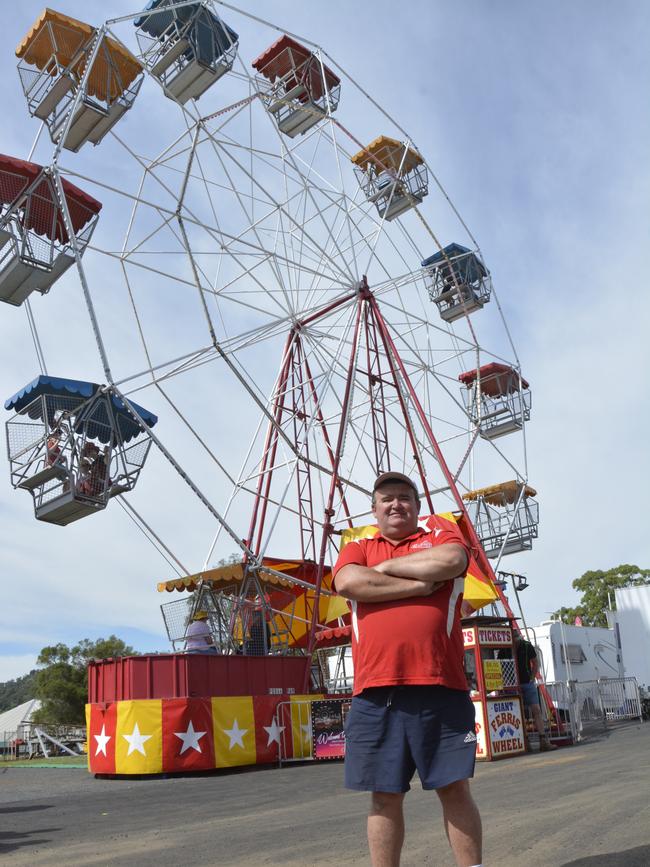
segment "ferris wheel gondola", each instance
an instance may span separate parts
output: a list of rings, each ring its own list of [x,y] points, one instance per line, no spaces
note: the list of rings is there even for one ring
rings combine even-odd
[[[64,526],[104,509],[112,497],[133,489],[146,459],[151,443],[144,431],[157,423],[156,416],[136,404],[128,406],[109,389],[102,389],[98,384],[41,375],[6,401],[4,408],[15,412],[6,424],[12,486],[30,492],[34,501],[35,517],[39,520]]]
[[[45,8],[16,49],[20,77],[30,114],[46,123],[52,141],[76,153],[87,141],[96,146],[132,106],[142,84],[142,64],[126,47],[100,29],[50,9]]]
[[[102,206],[99,202],[65,179],[59,184],[55,173],[49,169],[21,159],[0,154],[0,300],[15,306],[22,304],[34,290],[44,295],[52,286],[75,262],[75,245],[79,256],[83,255],[92,235]]]
[[[222,21],[216,14],[201,3],[186,4],[178,8],[169,0],[150,0],[142,15],[133,21],[142,53],[142,61],[163,87],[166,95],[183,105],[192,99],[199,99],[217,80],[231,69],[237,53],[238,35]]]

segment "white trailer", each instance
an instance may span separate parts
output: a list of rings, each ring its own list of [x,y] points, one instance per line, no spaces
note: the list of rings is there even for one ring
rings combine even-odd
[[[537,648],[540,666],[545,682],[594,681],[600,678],[618,678],[624,676],[620,650],[617,643],[615,630],[607,628],[572,626],[556,621],[549,620],[528,629],[528,638]]]

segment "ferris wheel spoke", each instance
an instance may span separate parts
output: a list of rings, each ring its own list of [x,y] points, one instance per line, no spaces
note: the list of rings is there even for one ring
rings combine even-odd
[[[258,191],[261,192],[268,202],[272,203],[274,210],[281,213],[291,226],[300,232],[301,236],[324,255],[326,261],[330,262],[340,279],[345,282],[350,280],[350,275],[343,270],[333,261],[327,256],[321,245],[308,232],[304,232],[304,228],[300,224],[291,214],[287,208],[286,203],[277,200],[266,186],[259,181],[249,172],[247,167],[239,160],[235,156],[230,150],[225,150],[224,153],[228,158],[239,170],[244,176],[248,177]]]
[[[236,199],[248,223],[247,233],[253,231],[253,235],[261,248],[264,248],[264,243],[258,232],[256,223],[251,221],[252,214],[249,213],[246,207],[244,198],[240,194],[235,183],[226,166],[222,156],[213,139],[211,139],[212,150],[229,182]],[[279,268],[275,268],[275,275],[282,290],[286,295],[286,288],[283,283],[282,276]],[[269,255],[268,260],[273,267],[275,262],[273,255]],[[230,253],[229,244],[224,244],[224,250]],[[216,220],[216,212],[212,203],[211,197],[209,197],[215,214]],[[205,174],[202,169],[201,173],[205,178]]]

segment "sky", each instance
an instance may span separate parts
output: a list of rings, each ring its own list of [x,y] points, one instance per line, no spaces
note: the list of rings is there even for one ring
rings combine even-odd
[[[409,2],[398,19],[393,2],[276,2],[242,2],[241,9],[317,44],[405,130],[428,161],[478,241],[490,271],[526,379],[531,383],[533,410],[526,432],[529,482],[538,490],[541,527],[532,551],[507,557],[501,568],[526,574],[530,587],[520,596],[528,624],[538,624],[558,607],[579,601],[570,583],[586,571],[629,563],[650,566],[650,538],[645,511],[650,470],[647,442],[650,303],[649,294],[650,113],[648,109],[650,10],[642,0],[519,3],[514,0]],[[0,551],[4,592],[0,613],[0,682],[28,672],[43,645],[116,634],[141,651],[168,650],[155,584],[174,574],[119,508],[61,529],[35,521],[29,495],[11,488],[5,454],[0,464]],[[214,530],[213,521],[176,489],[157,454],[131,497],[138,508],[174,546],[191,572],[200,568]],[[76,357],[77,378],[100,381],[102,373],[77,281],[69,279],[32,305],[51,372]],[[41,3],[24,0],[0,33],[5,121],[0,135],[3,153],[27,159],[39,125],[28,115],[15,66],[14,49],[41,9]],[[0,311],[1,393],[5,399],[39,373],[24,310],[3,305]],[[153,92],[148,83],[123,123],[125,136],[142,150],[169,142],[179,122],[173,104]],[[110,302],[111,280],[123,280],[90,251],[85,255],[90,279],[108,288],[97,303],[109,353],[120,376],[126,374],[127,331],[120,304]],[[231,462],[238,431],[207,411],[221,398],[200,369],[183,397],[216,453]],[[160,283],[144,310],[157,346],[180,346],[194,314]],[[61,161],[83,175],[133,192],[137,174],[119,162],[118,152],[108,140]],[[348,85],[336,115],[362,140],[396,132],[388,120]],[[242,34],[240,53],[251,59],[280,34],[223,6],[222,15]],[[156,407],[169,448],[220,498],[217,483],[205,478],[186,433]],[[98,24],[108,8],[116,17],[139,8],[123,0],[99,4],[70,0],[56,9]],[[442,196],[432,194],[422,207],[429,224],[445,239],[453,229]],[[101,240],[125,225],[119,196],[105,195]],[[216,86],[200,103],[216,110],[228,103],[226,83],[219,96]],[[34,158],[46,163],[52,146],[41,139]],[[268,374],[264,357],[251,358],[261,381]],[[489,338],[493,311],[486,309],[483,325]],[[420,230],[405,219],[406,232]],[[231,553],[226,544],[214,557]],[[246,517],[234,511],[235,525]]]

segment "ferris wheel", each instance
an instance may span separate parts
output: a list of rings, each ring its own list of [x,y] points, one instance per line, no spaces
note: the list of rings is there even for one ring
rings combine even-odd
[[[524,427],[531,413],[530,391],[500,306],[487,261],[417,142],[350,77],[326,48],[219,2],[151,0],[145,8],[98,25],[45,9],[17,45],[19,75],[29,113],[41,127],[31,154],[0,156],[0,300],[26,309],[40,371],[5,403],[12,485],[33,500],[36,519],[63,526],[121,506],[168,561],[178,587],[203,586],[212,563],[234,552],[242,562],[213,577],[212,589],[236,586],[238,598],[277,610],[267,591],[292,595],[292,621],[271,619],[273,647],[307,646],[317,629],[341,616],[328,595],[327,574],[343,534],[368,523],[371,482],[383,470],[406,472],[419,482],[425,514],[455,514],[479,549],[479,567],[488,577],[504,555],[530,548],[539,524],[534,489],[528,484]],[[73,334],[56,345],[56,370],[38,337],[48,326],[47,307],[63,301],[77,310]],[[195,507],[211,529],[188,564],[177,548]],[[233,610],[212,599],[211,616],[226,624]]]

